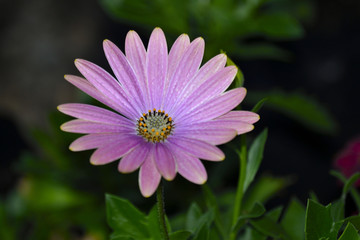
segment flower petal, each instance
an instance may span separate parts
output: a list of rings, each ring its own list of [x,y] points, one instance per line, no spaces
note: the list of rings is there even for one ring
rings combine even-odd
[[[67,122],[61,125],[60,128],[61,130],[66,132],[81,133],[87,134],[92,133],[130,133],[134,132],[134,128],[122,125],[118,125],[99,123],[80,119],[76,119]]]
[[[122,87],[125,91],[127,96],[132,103],[137,105],[138,109],[145,110],[143,105],[144,101],[143,94],[138,79],[128,61],[125,56],[122,52],[115,44],[108,40],[104,40],[103,45],[104,51],[107,59],[118,81],[121,83]]]
[[[260,118],[258,114],[253,112],[247,111],[231,111],[227,113],[217,118],[217,119],[222,120],[230,120],[246,122],[247,123],[252,124],[258,121]]]
[[[157,143],[155,149],[155,160],[157,168],[160,173],[165,179],[169,181],[174,179],[176,175],[176,164],[172,154],[169,150],[165,144]]]
[[[87,80],[83,78],[77,76],[71,75],[65,75],[64,78],[69,82],[90,96],[102,103],[116,110],[117,110],[117,106],[112,103],[107,97],[100,92]]]
[[[131,104],[131,102],[126,95],[124,91],[117,80],[115,79],[108,73],[105,70],[94,64],[85,60],[79,59],[75,60],[75,64],[78,69],[89,82],[100,92],[107,97],[112,104],[116,106],[116,110],[125,115],[132,118],[136,119],[141,113],[140,109],[135,110],[135,106]]]
[[[122,137],[120,137],[115,141],[109,143],[100,147],[91,155],[90,162],[94,165],[103,165],[114,161],[120,158],[130,151],[142,141],[140,137],[132,135],[122,135]]]
[[[225,159],[225,156],[223,152],[218,148],[214,146],[203,141],[198,140],[190,138],[178,136],[174,137],[169,137],[168,140],[170,143],[195,156],[202,159],[206,160],[215,161],[221,161]]]
[[[58,110],[63,113],[73,117],[94,122],[109,124],[113,124],[132,127],[133,123],[129,120],[111,111],[98,107],[86,104],[74,103],[70,103],[68,104],[63,104],[58,106]]]
[[[70,146],[69,145],[70,150],[75,151],[81,151],[86,150],[93,149],[115,142],[124,137],[128,136],[130,135],[126,135],[117,133],[103,133],[99,134],[91,134],[83,136],[79,138],[72,142]]]
[[[244,98],[246,94],[246,88],[237,88],[226,92],[223,94],[199,105],[196,108],[189,112],[185,112],[180,116],[176,120],[174,116],[174,121],[181,122],[181,121],[192,122],[202,122],[210,120],[220,116],[228,112],[234,108],[241,103]]]
[[[139,173],[139,184],[140,190],[143,196],[146,197],[150,197],[156,190],[160,182],[161,176],[157,169],[156,164],[154,158],[154,146],[153,146],[143,164],[141,165]]]
[[[125,49],[126,57],[129,62],[133,68],[139,82],[142,93],[144,97],[143,99],[147,102],[150,102],[149,94],[148,89],[147,76],[145,72],[146,62],[146,50],[138,34],[134,31],[129,31],[126,37],[125,44]]]
[[[148,155],[150,148],[149,144],[145,142],[142,142],[132,149],[132,151],[125,155],[121,160],[118,166],[118,168],[119,172],[124,173],[129,173],[135,171],[144,162]]]
[[[164,99],[164,109],[170,109],[178,99],[177,97],[186,84],[192,79],[199,68],[203,57],[204,49],[205,44],[203,38],[196,38],[185,51],[175,70],[173,74],[169,80],[169,85],[167,89],[165,98]]]
[[[233,66],[229,66],[219,71],[202,84],[186,99],[184,99],[182,105],[178,107],[176,112],[173,113],[173,116],[177,116],[179,113],[184,112],[184,107],[190,111],[203,103],[208,101],[224,92],[230,85],[232,83],[237,72],[237,68]],[[178,115],[181,116],[181,114]]]
[[[207,180],[207,173],[205,168],[201,161],[197,158],[191,155],[187,154],[183,151],[181,149],[174,147],[176,148],[171,148],[171,150],[176,160],[177,165],[179,174],[181,175],[188,180],[196,184],[204,184]]]
[[[169,53],[169,59],[167,75],[167,79],[171,79],[172,76],[187,47],[190,45],[190,40],[187,34],[181,34],[176,40],[172,46]]]
[[[159,109],[161,106],[161,101],[163,97],[164,85],[167,72],[168,62],[168,58],[167,45],[164,33],[160,28],[155,28],[152,33],[149,40],[147,56],[146,61],[146,69],[148,80],[148,85],[151,102],[151,104],[147,106],[149,110],[153,108]]]
[[[213,145],[218,145],[223,144],[232,140],[237,134],[236,130],[228,128],[222,128],[224,129],[216,128],[205,128],[199,129],[193,128],[191,129],[183,128],[181,129],[176,129],[176,135],[200,140],[209,143]]]

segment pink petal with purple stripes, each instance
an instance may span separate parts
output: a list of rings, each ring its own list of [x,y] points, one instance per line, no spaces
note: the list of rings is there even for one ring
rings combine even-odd
[[[136,146],[143,141],[140,137],[136,136],[128,135],[125,137],[119,138],[118,140],[107,144],[100,147],[91,155],[90,162],[94,165],[103,165],[114,161],[120,158],[130,151]]]
[[[172,154],[166,145],[161,143],[157,143],[155,147],[155,160],[157,168],[160,173],[166,180],[170,181],[174,179],[176,175],[176,164]]]
[[[165,80],[167,74],[168,62],[168,58],[167,45],[165,37],[163,31],[159,28],[155,28],[152,33],[150,37],[147,52],[146,67],[146,71],[148,79],[148,85],[151,102],[149,110],[153,108],[159,109],[161,106],[161,102],[163,95]]]
[[[121,84],[127,95],[131,103],[136,104],[138,108],[144,110],[144,105],[143,107],[144,100],[142,91],[140,87],[140,83],[138,79],[128,61],[125,56],[119,48],[109,40],[104,40],[103,45],[104,51],[107,59],[117,79]]]
[[[136,109],[137,106],[131,103],[131,101],[122,88],[117,80],[115,79],[108,73],[105,70],[94,64],[85,60],[79,59],[75,60],[75,64],[78,69],[89,82],[100,92],[104,95],[108,97],[109,100],[115,105],[117,110],[121,113],[131,118],[136,119],[141,113],[141,109]]]
[[[119,172],[124,173],[129,173],[135,171],[144,162],[147,157],[149,153],[150,147],[151,147],[149,143],[142,141],[144,142],[140,142],[137,146],[133,148],[131,152],[127,153],[121,160],[118,166],[118,168]]]
[[[172,76],[187,47],[190,45],[190,40],[187,34],[181,34],[176,40],[172,46],[169,53],[169,59],[167,75],[167,79],[170,79]]]
[[[205,168],[201,161],[197,158],[191,155],[187,154],[183,151],[180,149],[176,147],[172,147],[171,150],[175,158],[177,165],[179,174],[181,175],[188,180],[196,184],[204,184],[207,180],[207,173]]]
[[[213,161],[221,161],[225,159],[225,156],[223,152],[218,148],[206,142],[190,138],[178,136],[174,137],[169,137],[168,140],[170,143],[180,148],[184,151],[193,155],[196,157],[206,160]]]
[[[110,124],[114,124],[132,127],[135,125],[130,120],[125,118],[120,115],[108,110],[98,107],[86,104],[74,103],[69,103],[67,104],[63,104],[58,106],[58,110],[63,113],[73,117],[94,122]]]
[[[75,151],[80,151],[98,148],[111,143],[119,141],[122,141],[122,139],[130,137],[131,135],[119,133],[103,133],[99,134],[91,134],[83,136],[79,138],[72,142],[70,146],[69,145],[70,150]]]
[[[164,109],[170,109],[173,107],[174,103],[178,99],[177,97],[188,82],[192,79],[199,68],[203,57],[204,49],[205,44],[203,38],[198,38],[193,41],[185,51],[174,72],[172,76],[170,76],[169,82],[169,86],[166,93],[163,104],[164,104]]]
[[[260,119],[260,116],[257,114],[253,112],[247,111],[231,111],[215,119],[224,120],[230,120],[246,122],[247,123],[252,124],[256,122]]]
[[[223,144],[232,140],[237,134],[236,130],[228,128],[218,129],[211,128],[205,129],[189,129],[183,128],[185,129],[176,129],[176,136],[181,136],[189,138],[197,139],[208,143],[214,145],[218,145]]]
[[[146,197],[150,197],[156,190],[160,182],[161,178],[161,176],[157,169],[156,164],[154,158],[154,146],[152,146],[152,148],[149,153],[143,164],[141,165],[139,173],[139,184],[140,190],[143,196]]]
[[[228,112],[234,108],[239,105],[244,98],[246,94],[246,88],[237,88],[226,92],[220,96],[214,98],[208,101],[203,103],[190,112],[182,112],[180,117],[179,115],[177,120],[174,116],[174,121],[179,121],[177,122],[185,121],[189,123],[196,122],[202,122],[210,120],[220,116]]]
[[[146,109],[149,109],[149,106],[145,105],[150,103],[149,93],[148,88],[147,76],[145,71],[146,63],[146,50],[144,46],[142,41],[139,36],[135,31],[129,31],[126,37],[125,44],[125,49],[126,57],[131,65],[138,79],[143,96],[144,102]]]
[[[122,125],[118,125],[99,123],[80,119],[76,119],[67,122],[61,125],[60,128],[61,130],[66,132],[81,133],[85,134],[94,133],[134,133],[135,131],[135,126],[134,124],[133,128],[126,126]]]
[[[186,109],[189,111],[206,102],[213,98],[218,96],[222,93],[229,87],[237,73],[237,68],[233,66],[229,66],[219,71],[202,84],[186,99],[183,100],[183,104],[175,111],[173,115],[176,116],[182,112]]]
[[[83,78],[77,76],[71,75],[65,75],[64,78],[72,84],[90,96],[102,103],[116,110],[120,111],[122,109],[118,109],[116,105],[112,103],[110,99],[109,99],[95,88],[89,81]]]

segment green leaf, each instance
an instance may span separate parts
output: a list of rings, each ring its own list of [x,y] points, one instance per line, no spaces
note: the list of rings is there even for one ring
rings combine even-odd
[[[209,209],[206,213],[202,214],[200,209],[196,203],[193,203],[190,207],[187,214],[186,219],[186,230],[187,230],[193,233],[194,238],[192,239],[202,239],[198,237],[204,237],[208,236],[209,229],[210,225],[214,218],[214,213],[212,209]]]
[[[359,237],[358,230],[350,223],[348,223],[344,231],[340,237],[339,240],[360,240],[360,235]]]
[[[201,227],[193,239],[194,240],[209,240],[210,230],[210,226],[204,222],[201,226]]]
[[[348,193],[353,184],[359,179],[360,179],[360,172],[356,172],[358,173],[353,174],[345,183],[342,194],[344,196]]]
[[[284,189],[287,186],[292,183],[292,179],[283,177],[282,178],[278,177],[274,177],[267,175],[263,175],[255,181],[251,188],[246,192],[243,205],[243,209],[247,210],[251,209],[255,202],[260,202],[264,204],[277,193]]]
[[[115,195],[106,194],[106,201],[107,219],[109,226],[115,231],[114,235],[118,234],[119,235],[130,236],[137,239],[145,238],[149,236],[147,223],[145,215],[141,212],[127,200],[119,197],[113,196]]]
[[[246,223],[246,221],[253,218],[257,218],[264,214],[265,213],[265,209],[263,205],[261,203],[257,202],[256,202],[251,211],[247,213],[245,213],[239,216],[237,221],[232,231],[238,232],[242,226]]]
[[[300,240],[304,239],[305,214],[305,207],[296,199],[292,199],[281,221],[281,224],[284,229],[290,237],[293,240]]]
[[[258,102],[256,104],[251,111],[256,113],[260,111],[260,110],[268,99],[269,98],[264,98],[262,99]]]
[[[192,233],[188,231],[182,230],[174,232],[169,235],[170,239],[171,240],[186,240],[190,237]],[[161,239],[160,237],[159,239]]]
[[[344,222],[349,222],[353,224],[357,229],[358,230],[360,230],[360,215],[356,215],[358,216],[351,216],[345,219]]]
[[[268,37],[278,39],[284,39],[289,38],[293,39],[303,37],[304,32],[301,26],[295,18],[287,14],[282,14],[276,13],[278,14],[265,14],[260,16],[256,19],[257,29]]]
[[[318,203],[312,200],[308,200],[307,208],[306,212],[305,229],[305,240],[317,240],[322,239],[335,240],[337,232],[334,235],[333,226],[333,222],[332,220],[330,206],[325,207]]]
[[[201,217],[202,213],[200,208],[196,203],[192,203],[188,211],[186,216],[185,229],[191,232],[194,232],[197,227],[199,218]]]
[[[152,239],[161,239],[162,237],[160,230],[158,213],[157,210],[157,204],[155,204],[155,205],[151,210],[147,217],[148,228],[148,232],[149,232]]]
[[[267,137],[267,129],[264,129],[256,138],[253,142],[249,150],[247,167],[246,168],[246,173],[244,185],[243,192],[246,192],[247,189],[252,181],[253,181],[258,170],[261,162],[263,158],[263,154],[266,141]]]
[[[314,131],[326,134],[331,134],[335,133],[337,129],[337,125],[334,119],[326,109],[318,102],[314,99],[301,93],[287,93],[280,91],[272,91],[268,92],[260,91],[253,91],[247,95],[247,101],[253,104],[255,104],[259,99],[268,98],[267,104],[265,106],[274,110],[278,111],[291,118],[292,118],[310,129]]]

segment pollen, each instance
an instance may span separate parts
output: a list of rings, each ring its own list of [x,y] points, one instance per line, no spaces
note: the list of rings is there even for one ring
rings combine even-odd
[[[141,117],[137,120],[137,131],[138,135],[142,136],[146,141],[155,143],[159,142],[163,142],[167,139],[169,135],[172,135],[175,126],[174,121],[171,117],[162,110],[154,108],[153,110],[148,110],[148,113],[143,113]]]

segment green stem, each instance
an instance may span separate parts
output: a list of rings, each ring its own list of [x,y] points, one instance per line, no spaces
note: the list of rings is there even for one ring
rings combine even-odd
[[[169,236],[167,229],[165,217],[165,210],[164,197],[164,193],[163,195],[164,190],[162,182],[161,181],[157,189],[157,201],[158,217],[159,221],[160,229],[162,236],[163,240],[168,240],[170,239]]]
[[[240,214],[241,210],[243,197],[244,187],[245,178],[246,174],[247,156],[247,154],[246,135],[241,135],[241,144],[239,156],[240,160],[240,165],[238,182],[235,200],[234,207],[234,211],[232,225],[234,227]],[[236,238],[237,232],[233,230],[230,235],[230,240],[234,240]]]
[[[356,205],[358,209],[359,212],[360,210],[360,197],[358,192],[353,188],[350,190],[350,192]]]

